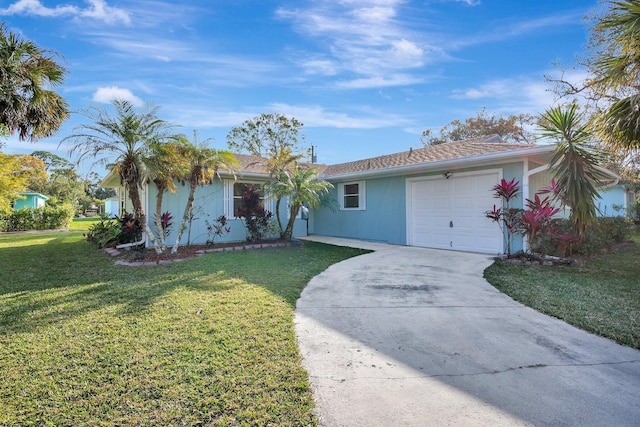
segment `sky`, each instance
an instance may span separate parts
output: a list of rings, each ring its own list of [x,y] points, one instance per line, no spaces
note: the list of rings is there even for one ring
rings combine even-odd
[[[211,138],[210,146],[225,150],[228,130],[262,113],[280,113],[300,119],[307,142],[315,147],[319,163],[334,164],[403,151],[421,146],[420,133],[427,128],[436,131],[452,120],[470,118],[482,109],[503,116],[522,113],[539,114],[557,102],[545,75],[558,75],[563,69],[571,80],[584,77],[583,71],[573,68],[577,57],[584,55],[589,33],[584,17],[598,8],[598,0],[420,0],[170,0],[89,0],[81,1],[15,0],[0,2],[0,21],[10,30],[56,54],[68,71],[63,85],[55,89],[67,100],[73,113],[55,136],[30,144],[9,136],[2,151],[6,153],[49,151],[68,158],[68,146],[59,142],[88,120],[78,113],[90,107],[109,107],[113,99],[126,99],[142,108],[146,104],[159,105],[158,117],[178,125],[187,136],[197,129],[200,140]],[[79,165],[79,171],[92,170],[90,161]]]

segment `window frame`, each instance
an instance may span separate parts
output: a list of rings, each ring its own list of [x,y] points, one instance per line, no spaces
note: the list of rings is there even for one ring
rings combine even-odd
[[[268,185],[268,181],[252,180],[225,180],[224,191],[224,197],[225,201],[224,208],[224,215],[229,219],[236,219],[234,206],[236,198],[234,194],[234,187],[236,184],[259,185],[263,188],[263,208],[269,212],[273,212],[273,201],[266,191],[265,187]]]
[[[357,211],[366,210],[366,185],[365,181],[351,181],[351,182],[338,183],[338,199],[340,210],[345,211]],[[358,207],[349,207],[345,206],[345,198],[351,196],[358,196]],[[352,185],[358,185],[358,194],[345,194],[345,187],[349,186]]]

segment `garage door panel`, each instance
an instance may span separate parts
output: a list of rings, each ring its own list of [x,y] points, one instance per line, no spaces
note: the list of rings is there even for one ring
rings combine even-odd
[[[494,171],[467,175],[455,175],[449,178],[414,180],[408,182],[411,209],[407,241],[412,245],[444,249],[449,249],[490,253],[499,253],[502,249],[502,234],[495,224],[484,216],[484,212],[491,209],[496,202],[490,189],[499,182],[499,172]]]

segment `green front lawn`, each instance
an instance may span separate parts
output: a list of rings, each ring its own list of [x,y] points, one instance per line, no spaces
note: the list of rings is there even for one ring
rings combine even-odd
[[[80,232],[0,235],[0,373],[0,425],[316,425],[307,374],[301,366],[293,326],[294,303],[309,279],[337,261],[364,253],[360,250],[308,243],[302,248],[285,248],[212,254],[180,263],[142,267],[113,266],[114,261],[85,242]]]
[[[593,257],[587,260],[582,267],[517,266],[503,262],[497,262],[485,270],[485,278],[498,289],[524,304],[544,313],[561,319],[580,328],[615,340],[622,344],[640,349],[640,233],[637,227],[632,237],[637,243],[621,247],[617,252]]]

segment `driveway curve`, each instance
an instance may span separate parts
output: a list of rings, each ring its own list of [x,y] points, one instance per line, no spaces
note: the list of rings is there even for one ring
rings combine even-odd
[[[518,425],[555,426],[640,426],[640,352],[578,329],[528,308],[499,292],[483,279],[482,272],[492,261],[486,255],[377,244],[345,240],[314,238],[327,243],[368,248],[376,251],[334,265],[311,280],[298,301],[295,315],[296,331],[304,365],[309,373],[321,423],[325,426],[510,426]]]

